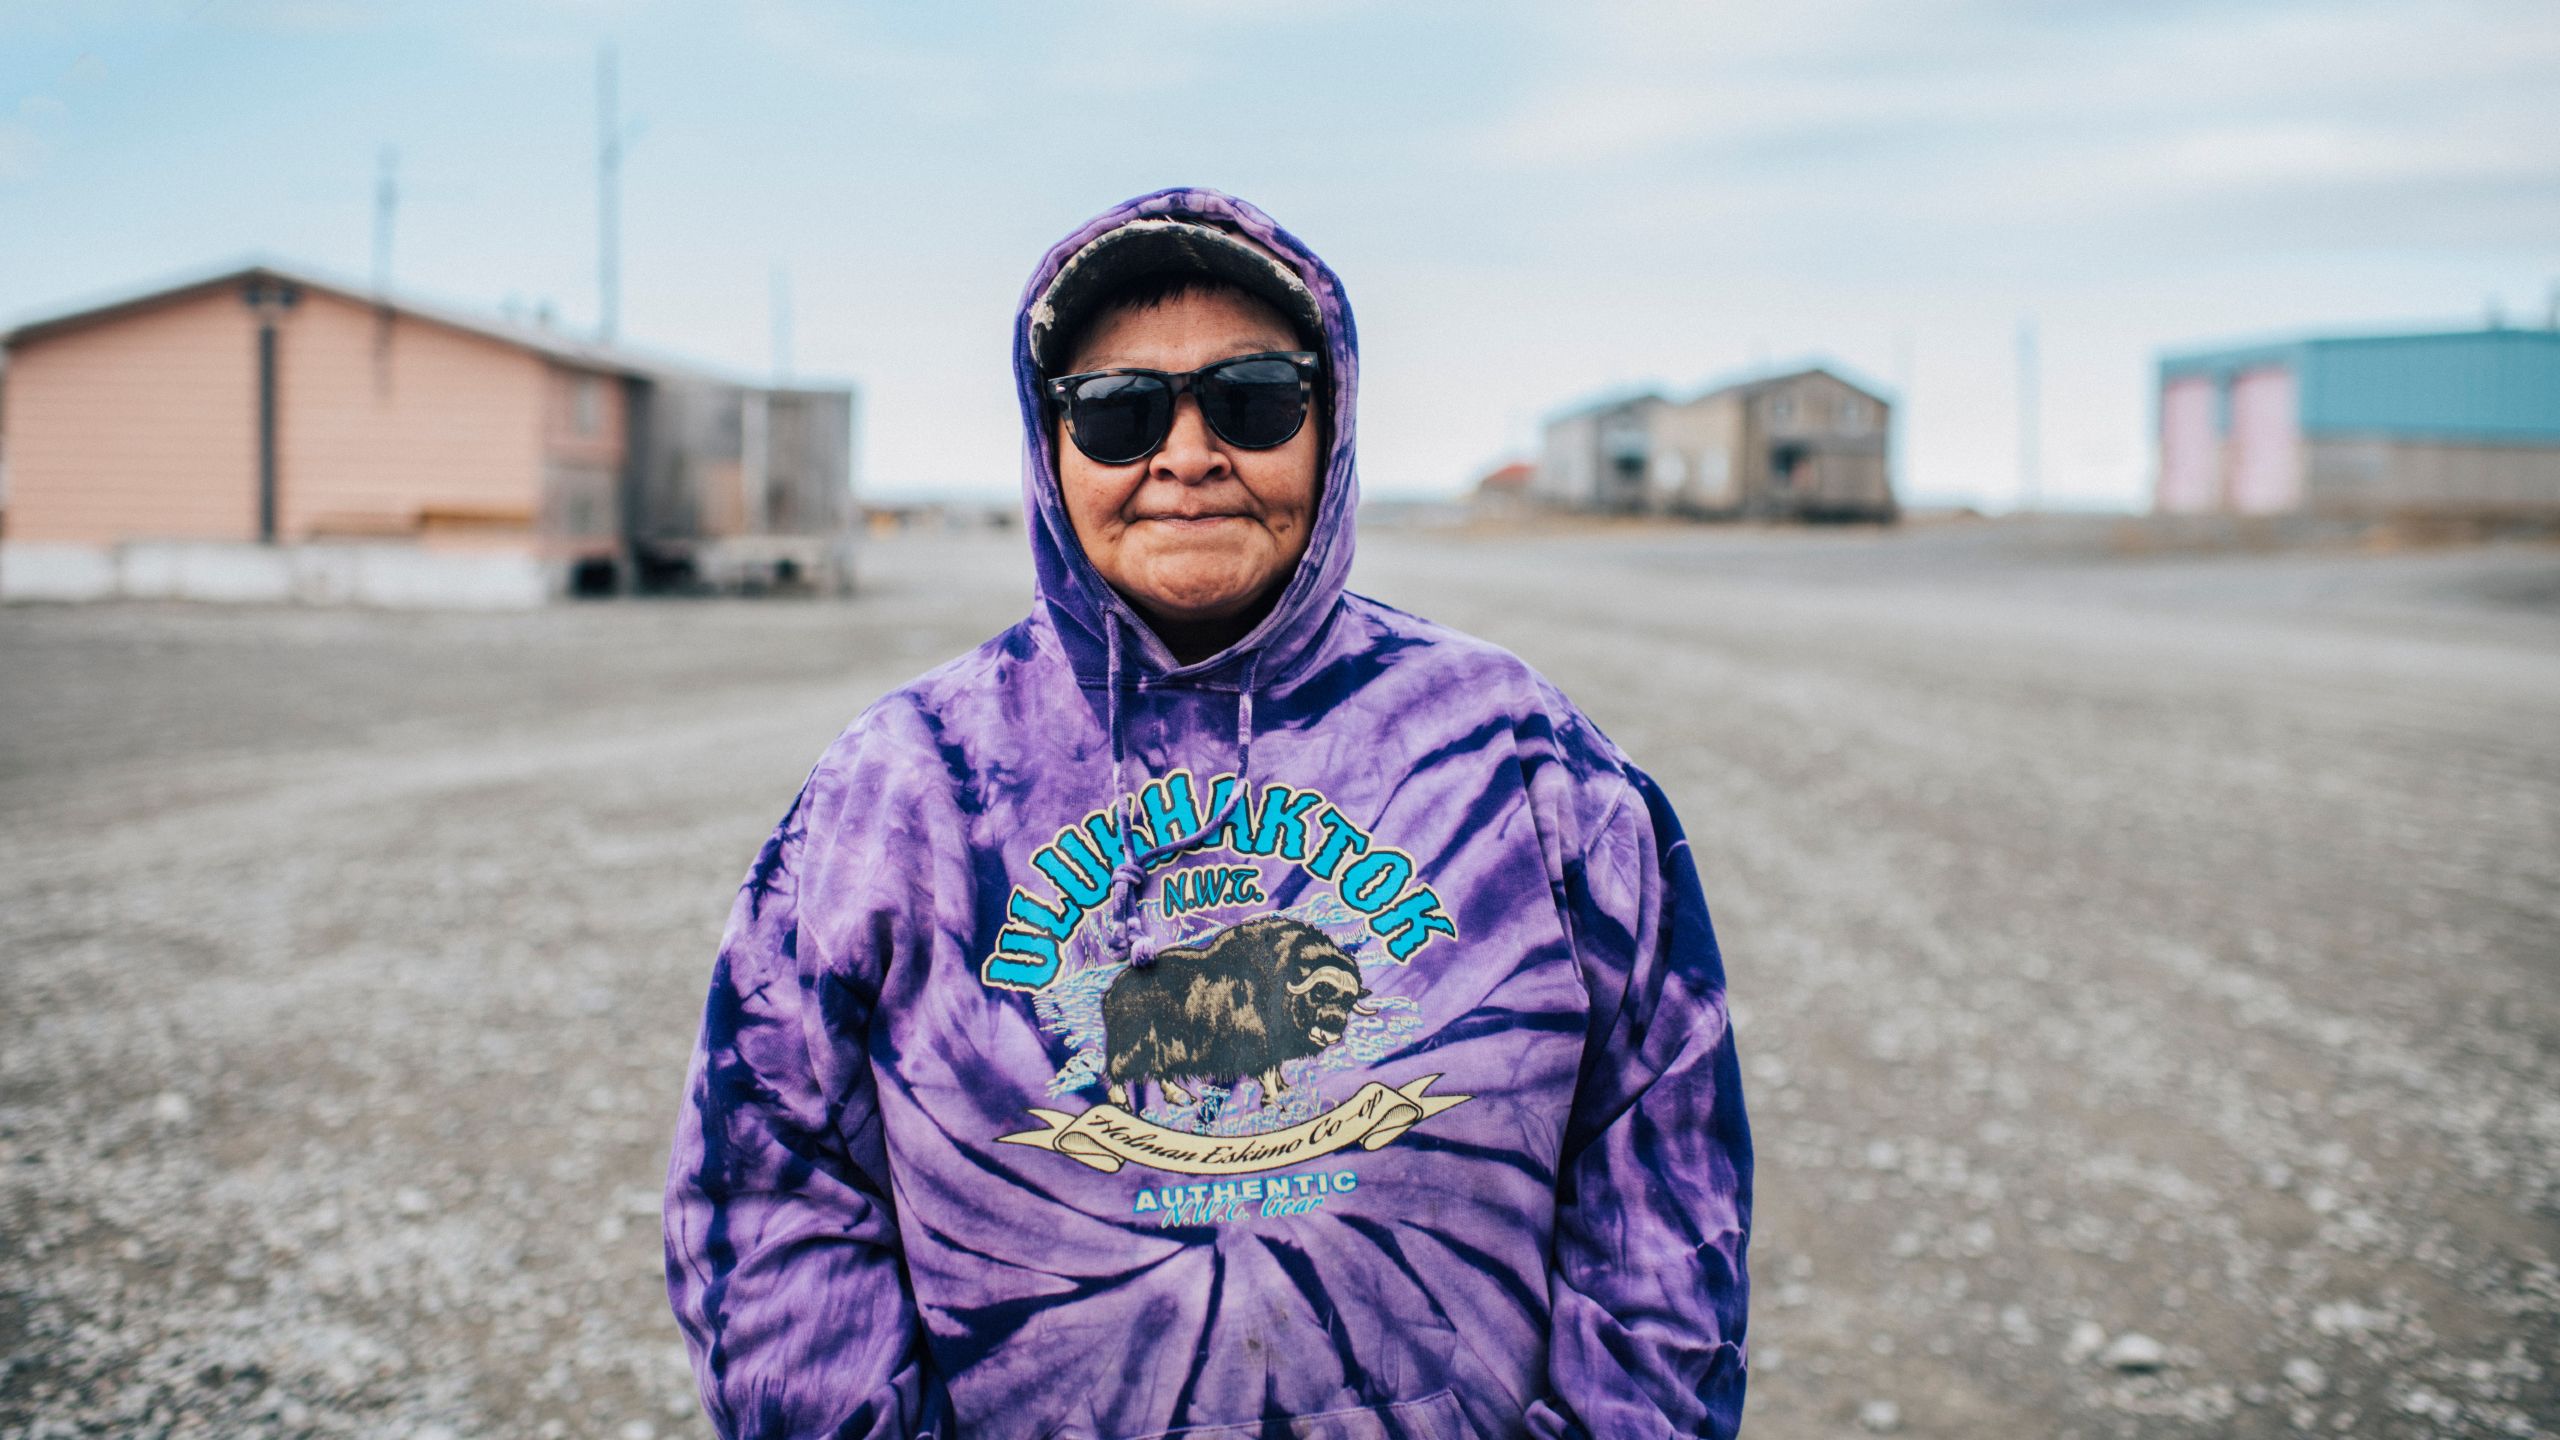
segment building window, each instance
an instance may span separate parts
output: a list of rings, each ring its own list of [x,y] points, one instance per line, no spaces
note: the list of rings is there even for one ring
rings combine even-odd
[[[1862,399],[1848,398],[1841,401],[1839,413],[1840,427],[1847,434],[1863,434],[1869,429],[1872,421],[1868,405]]]
[[[1639,416],[1620,416],[1603,426],[1600,445],[1613,461],[1621,465],[1634,464],[1640,466],[1649,447],[1649,435],[1643,418]]]
[[[573,422],[578,435],[592,435],[598,432],[601,422],[601,386],[595,376],[582,375],[573,380],[572,393]]]
[[[1769,416],[1772,422],[1782,424],[1791,422],[1796,414],[1793,396],[1783,394],[1771,398],[1768,407]]]

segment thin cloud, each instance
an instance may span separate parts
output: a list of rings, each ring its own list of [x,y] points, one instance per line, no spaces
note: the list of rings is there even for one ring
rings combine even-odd
[[[2158,261],[2164,252],[2244,242],[2310,249],[2401,244],[2544,247],[2560,205],[2560,31],[2539,1],[2425,7],[2330,4],[2237,11],[2167,7],[2115,13],[1999,5],[1813,0],[1753,11],[1669,4],[1598,7],[1545,31],[1555,53],[1544,78],[1494,118],[1454,137],[1451,151],[1486,174],[1536,186],[1556,199],[1538,224],[1555,229],[1604,208],[1625,260],[1661,261],[1665,246],[1790,271],[1855,262],[1931,273]]]
[[[1957,170],[1985,147],[2069,138],[2138,156],[2147,137],[2174,156],[2200,132],[2248,140],[2199,172],[2259,158],[2270,172],[2293,160],[2342,173],[2341,155],[2390,153],[2396,179],[2431,166],[2445,175],[2478,170],[2482,153],[2512,161],[2531,154],[2560,174],[2560,153],[2547,142],[2560,123],[2560,32],[2539,4],[2277,10],[2196,23],[2196,16],[2021,19],[1978,7],[1881,6],[1836,0],[1776,27],[1764,16],[1691,6],[1600,8],[1601,24],[1557,32],[1553,73],[1466,147],[1479,164],[1530,171],[1617,170],[1784,150],[1792,162],[1851,172],[1875,154],[1907,167],[1920,158]]]
[[[29,125],[15,120],[0,120],[0,184],[32,179],[42,171],[50,152],[45,140]]]

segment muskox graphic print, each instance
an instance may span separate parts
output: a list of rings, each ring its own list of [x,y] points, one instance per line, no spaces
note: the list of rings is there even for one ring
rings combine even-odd
[[[1012,914],[1036,919],[1008,933],[986,965],[991,986],[1030,990],[1036,1020],[1067,1052],[1047,1092],[1064,1107],[1084,1098],[1086,1109],[1032,1107],[1038,1126],[996,1138],[1051,1151],[1106,1173],[1131,1165],[1191,1176],[1237,1176],[1289,1167],[1355,1148],[1374,1150],[1470,1097],[1429,1093],[1439,1074],[1372,1076],[1371,1067],[1391,1063],[1424,1028],[1405,965],[1425,944],[1458,932],[1403,852],[1375,844],[1317,793],[1272,784],[1209,844],[1177,857],[1144,893],[1138,922],[1154,945],[1151,963],[1137,964],[1086,938],[1082,921],[1103,897],[1088,881],[1119,863],[1118,817],[1105,810],[1066,830],[1032,857],[1035,870],[1056,882],[1054,895],[1016,890]],[[1230,775],[1198,789],[1179,771],[1126,798],[1129,816],[1168,833],[1191,833],[1198,803],[1223,803]]]
[[[1176,1077],[1257,1077],[1266,1102],[1285,1092],[1284,1062],[1314,1056],[1343,1040],[1353,1014],[1376,1014],[1360,1006],[1369,998],[1356,963],[1320,929],[1276,914],[1219,931],[1207,944],[1166,950],[1151,967],[1122,969],[1102,996],[1106,1068],[1113,1103],[1129,1104],[1131,1086],[1154,1081],[1177,1103],[1193,1099]]]

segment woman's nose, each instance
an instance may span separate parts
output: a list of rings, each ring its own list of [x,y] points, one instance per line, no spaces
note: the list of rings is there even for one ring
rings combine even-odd
[[[1229,467],[1227,458],[1208,428],[1196,400],[1187,394],[1178,398],[1167,437],[1153,458],[1154,467],[1169,478],[1192,483],[1222,475]]]

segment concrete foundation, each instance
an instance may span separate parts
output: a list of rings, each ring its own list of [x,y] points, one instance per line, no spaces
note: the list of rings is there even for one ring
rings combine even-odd
[[[140,542],[112,545],[13,542],[0,544],[0,601],[85,601],[111,599],[172,599],[226,603],[294,603],[440,609],[506,610],[538,607],[562,589],[554,566],[518,550],[439,550],[398,543],[318,542],[286,546],[212,542]]]
[[[712,589],[735,593],[760,593],[770,590],[806,589],[820,594],[850,594],[854,580],[853,549],[848,537],[760,534],[723,537],[697,542],[692,551],[695,579]]]
[[[2560,518],[2560,445],[2452,443],[2381,436],[2316,436],[2308,446],[2307,475],[2310,508],[2328,514],[2372,516],[2407,514]]]

